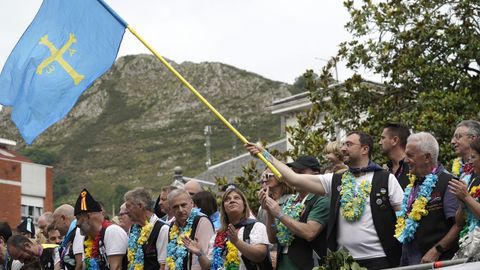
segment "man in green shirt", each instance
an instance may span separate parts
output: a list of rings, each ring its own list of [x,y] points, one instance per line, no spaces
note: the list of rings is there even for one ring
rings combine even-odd
[[[274,243],[278,243],[277,262],[277,269],[312,269],[314,266],[314,258],[318,258],[322,259],[326,254],[326,229],[329,212],[329,201],[327,197],[323,197],[298,190],[297,194],[292,196],[287,202],[280,207],[277,202],[268,196],[268,190],[262,190],[259,195],[262,205],[268,214],[267,223],[267,230],[270,242]],[[320,166],[316,158],[309,156],[301,156],[295,161],[288,164],[295,172],[305,174],[320,174]]]

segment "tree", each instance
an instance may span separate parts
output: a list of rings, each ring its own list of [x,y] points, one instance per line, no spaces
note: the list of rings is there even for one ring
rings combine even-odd
[[[384,123],[396,121],[405,123],[415,131],[427,131],[433,133],[441,145],[441,156],[443,161],[450,160],[453,156],[450,144],[450,139],[457,123],[462,120],[479,118],[478,107],[480,100],[480,2],[476,0],[453,1],[441,0],[426,1],[422,0],[403,1],[399,0],[375,1],[366,0],[360,1],[346,0],[344,4],[351,17],[345,28],[352,34],[352,40],[341,43],[337,56],[323,69],[319,80],[313,78],[310,71],[304,73],[314,106],[308,113],[298,118],[306,123],[308,116],[318,118],[323,111],[322,126],[318,132],[331,137],[335,134],[335,127],[349,131],[359,129],[378,136],[381,132]],[[376,73],[384,79],[381,87],[373,87],[357,74],[348,79],[341,86],[329,87],[327,82],[331,79],[332,62],[345,60],[348,67],[356,71],[363,69]],[[311,139],[297,132],[301,137],[294,136],[293,140],[308,138],[303,143],[307,151],[312,140],[322,143],[317,137],[310,134]],[[303,125],[302,129],[307,130],[309,125]]]

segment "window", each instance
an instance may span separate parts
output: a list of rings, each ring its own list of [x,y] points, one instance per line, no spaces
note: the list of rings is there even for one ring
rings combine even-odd
[[[35,225],[36,224],[37,224],[38,219],[43,212],[43,208],[42,207],[38,207],[26,205],[21,205],[21,214],[22,220],[27,217],[32,217]]]

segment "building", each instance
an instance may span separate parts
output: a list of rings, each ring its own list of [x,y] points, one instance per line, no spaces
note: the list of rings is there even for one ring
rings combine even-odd
[[[29,216],[33,217],[35,223],[40,215],[44,212],[49,211],[53,211],[53,167],[34,163],[27,158],[8,148],[17,144],[13,141],[4,139],[0,139],[0,220],[8,222],[12,228],[19,224],[23,218]]]

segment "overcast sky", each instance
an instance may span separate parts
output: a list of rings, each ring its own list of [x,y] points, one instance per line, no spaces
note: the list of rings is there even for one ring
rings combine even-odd
[[[307,69],[318,70],[325,64],[325,60],[337,52],[339,43],[349,38],[347,31],[343,27],[349,18],[341,0],[164,0],[104,0],[163,56],[179,63],[185,61],[199,62],[212,61],[224,63],[259,74],[270,79],[291,83]],[[13,47],[35,15],[42,0],[2,0],[0,6],[0,23],[3,27],[0,33],[0,66],[2,67]],[[130,54],[148,53],[145,47],[132,35],[127,31],[120,50],[119,56]],[[338,67],[340,80],[347,78],[350,74],[340,62]]]

